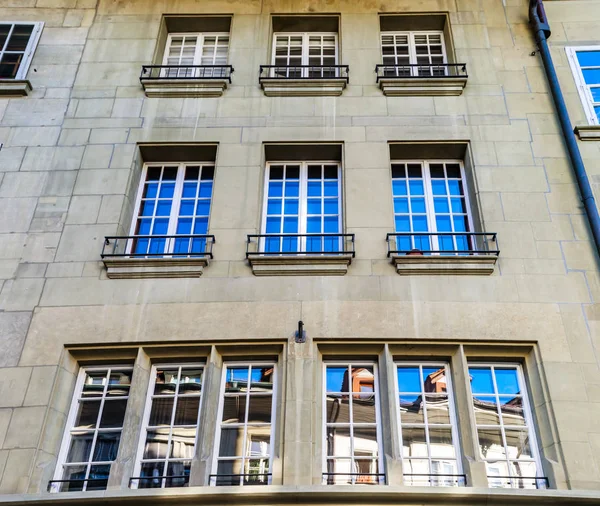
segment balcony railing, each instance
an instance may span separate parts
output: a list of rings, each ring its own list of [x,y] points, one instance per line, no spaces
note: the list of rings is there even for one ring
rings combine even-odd
[[[467,478],[465,474],[410,474],[404,473],[404,484],[412,486],[453,487],[462,487],[466,486]]]
[[[100,490],[104,490],[107,488],[108,480],[108,476],[105,478],[98,478],[62,480],[52,480],[48,482],[47,491],[51,493],[66,492],[70,492]]]
[[[354,484],[377,485],[385,484],[386,476],[384,473],[356,473],[326,472],[322,473],[323,479],[323,484],[330,485]]]
[[[271,480],[272,473],[250,473],[248,474],[210,474],[209,479],[210,485],[221,486],[238,486],[242,484],[245,485],[268,485]]]
[[[140,76],[140,80],[200,80],[223,79],[231,83],[231,75],[235,69],[230,65],[147,65],[142,67],[142,71]]]
[[[400,233],[388,233],[386,239],[388,246],[387,256],[396,255],[425,255],[448,256],[483,255],[498,256],[500,252],[497,247],[496,233],[454,232],[441,232],[437,233],[421,232],[402,232]]]
[[[275,80],[288,79],[292,80],[299,79],[313,80],[336,79],[341,79],[348,83],[349,81],[349,65],[344,65],[261,65],[259,77],[261,81],[270,80]]]
[[[353,259],[355,256],[355,234],[332,234],[269,234],[247,235],[246,258],[257,256],[323,255],[351,255]]]
[[[549,489],[549,480],[547,477],[519,476],[488,476],[488,482],[490,487],[495,488],[506,488],[529,489]]]
[[[161,258],[213,258],[212,250],[215,239],[214,235],[137,235],[133,236],[106,236],[100,258],[136,258],[140,259]]]
[[[151,476],[131,477],[129,481],[129,487],[134,489],[153,488],[161,488],[184,487],[189,486],[189,475],[168,475],[166,476],[159,476],[155,477]]]
[[[445,63],[443,64],[410,64],[388,65],[382,64],[376,65],[375,71],[377,76],[377,84],[382,79],[407,78],[449,78],[456,77],[467,78],[468,76],[465,63]]]

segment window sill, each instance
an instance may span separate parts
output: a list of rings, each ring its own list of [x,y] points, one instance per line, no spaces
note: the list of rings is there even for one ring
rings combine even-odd
[[[140,81],[147,97],[182,97],[184,98],[189,97],[193,98],[202,97],[218,97],[222,96],[229,83],[229,79],[155,79],[141,78]]]
[[[385,96],[458,96],[462,94],[467,82],[467,76],[452,77],[423,78],[417,77],[409,77],[405,78],[399,77],[379,77],[379,86]]]
[[[595,141],[600,140],[600,125],[588,125],[584,126],[576,126],[574,130],[580,141]]]
[[[103,262],[106,267],[107,277],[111,279],[134,279],[157,278],[193,278],[201,276],[204,268],[209,264],[208,258],[157,258],[153,259],[141,258],[112,258],[104,257]]]
[[[28,96],[32,90],[31,81],[27,80],[0,79],[0,97],[19,97]]]
[[[401,275],[489,275],[493,273],[495,265],[497,261],[497,255],[448,256],[395,255],[391,255],[392,262],[396,267],[397,272]]]
[[[265,96],[341,96],[347,84],[346,78],[310,79],[288,79],[266,78],[261,78],[260,81]]]
[[[345,275],[351,262],[352,258],[352,254],[341,254],[329,256],[319,255],[312,256],[308,255],[268,256],[250,255],[248,260],[252,268],[253,274],[257,276],[308,276],[313,275],[322,276]]]

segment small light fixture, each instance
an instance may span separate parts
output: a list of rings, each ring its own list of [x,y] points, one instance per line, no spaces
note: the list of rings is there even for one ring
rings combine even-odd
[[[305,343],[306,341],[306,333],[303,328],[304,326],[303,321],[298,321],[298,329],[295,333],[295,342],[298,343]]]

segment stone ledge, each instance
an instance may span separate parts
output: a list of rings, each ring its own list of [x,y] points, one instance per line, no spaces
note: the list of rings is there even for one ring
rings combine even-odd
[[[106,267],[107,277],[111,279],[131,279],[154,278],[189,278],[201,276],[204,268],[209,264],[208,258],[158,258],[154,259],[113,257],[102,259]]]
[[[406,505],[425,504],[429,505],[494,506],[522,505],[527,506],[561,506],[565,505],[590,506],[600,504],[600,492],[593,490],[550,490],[494,489],[462,487],[432,487],[337,485],[331,486],[321,485],[284,486],[267,485],[247,487],[194,487],[134,490],[115,489],[103,491],[77,492],[67,492],[55,494],[17,494],[0,496],[0,504],[7,506],[21,506],[25,504],[88,506],[92,505],[105,506],[109,505],[156,506],[165,504],[183,506],[216,506],[238,504],[250,505],[325,504],[330,506],[365,505]]]
[[[209,97],[218,97],[222,96],[229,83],[228,79],[153,79],[141,78],[140,81],[147,97]]]
[[[466,256],[431,256],[391,255],[392,262],[396,267],[398,274],[403,275],[487,275],[492,274],[498,257],[496,255]]]
[[[283,79],[268,78],[264,79],[260,79],[260,83],[266,96],[340,96],[347,85],[346,79],[341,78],[321,79]]]
[[[600,125],[588,125],[584,126],[576,126],[574,131],[578,137],[581,141],[592,141],[596,140],[596,141],[600,140]]]
[[[32,90],[31,81],[27,80],[0,79],[0,97],[19,97],[28,96]]]
[[[391,78],[381,77],[379,80],[379,86],[385,96],[458,96],[462,94],[467,82],[467,76],[464,77],[417,78],[413,77],[406,78],[396,77]]]
[[[312,275],[326,276],[335,275],[345,275],[352,260],[352,255],[338,255],[326,256],[322,255],[274,256],[255,256],[251,255],[248,259],[254,275],[260,276]]]

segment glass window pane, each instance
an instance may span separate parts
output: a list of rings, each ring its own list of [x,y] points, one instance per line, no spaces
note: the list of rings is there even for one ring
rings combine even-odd
[[[507,429],[505,431],[508,456],[511,459],[526,459],[530,460],[533,458],[529,442],[529,435],[527,430],[515,430]]]
[[[177,401],[175,413],[174,425],[195,425],[197,422],[200,402],[200,398],[197,396],[192,397],[179,397]]]
[[[403,458],[418,457],[427,457],[428,455],[426,437],[424,428],[416,427],[402,427],[402,436]]]
[[[271,423],[271,415],[272,397],[263,395],[251,395],[249,399],[248,418],[248,423]]]
[[[576,53],[579,65],[583,67],[588,66],[600,66],[600,51],[577,51]]]
[[[353,442],[354,450],[354,457],[363,457],[367,456],[372,457],[378,457],[378,452],[377,431],[376,427],[361,427],[355,426],[353,434],[354,438]]]
[[[450,424],[449,403],[448,395],[437,395],[427,394],[425,395],[428,423],[431,424]]]
[[[429,428],[430,449],[432,458],[456,458],[455,449],[453,443],[451,428]]]
[[[399,392],[414,393],[421,393],[421,385],[419,375],[419,368],[411,366],[400,366],[397,368],[397,372],[398,386]]]
[[[485,459],[497,459],[506,458],[504,446],[500,429],[486,428],[488,429],[478,429],[478,436],[481,456]]]
[[[109,400],[107,399],[104,404],[100,422],[100,427],[105,428],[122,427],[127,404],[127,400]]]
[[[67,458],[67,462],[88,462],[90,457],[94,435],[94,432],[73,432]]]
[[[157,398],[153,399],[149,420],[149,426],[159,426],[170,425],[172,417],[174,401],[174,398],[170,397],[171,398]]]
[[[34,25],[21,25],[18,24],[14,26],[12,34],[9,39],[6,49],[8,51],[19,51],[24,52],[27,47],[28,42],[33,30]]]
[[[358,424],[376,424],[376,409],[374,396],[368,397],[362,396],[360,397],[355,397],[352,402],[353,416],[353,423]]]
[[[96,427],[100,410],[100,400],[96,401],[90,401],[80,402],[78,412],[75,420],[74,427],[79,428],[92,428]]]
[[[522,397],[500,397],[500,407],[502,415],[502,420],[504,425],[519,426],[525,426],[526,424],[524,413],[523,402]]]
[[[512,395],[512,394],[516,395],[520,394],[519,382],[516,369],[510,369],[496,368],[495,370],[496,382],[499,395],[508,394]]]
[[[348,368],[344,367],[328,366],[326,369],[326,386],[327,392],[349,392],[348,372]]]
[[[160,488],[164,482],[161,478],[164,474],[164,463],[160,462],[150,463],[142,464],[141,469],[141,477],[144,477],[146,479],[140,479],[138,484],[138,488]]]
[[[420,424],[424,423],[424,418],[422,398],[421,395],[412,395],[402,394],[399,399],[400,405],[400,419],[402,424]]]
[[[498,413],[497,401],[495,396],[474,395],[473,398],[476,421],[478,425],[500,425],[500,416]]]
[[[107,376],[107,371],[103,370],[105,371],[91,372],[86,373],[82,390],[82,397],[88,398],[89,397],[99,397],[103,395]]]
[[[326,408],[325,419],[327,423],[346,424],[350,423],[350,402],[348,398],[342,398],[341,396],[334,394],[328,394],[326,400]]]
[[[246,391],[248,386],[249,378],[249,367],[228,367],[226,377],[226,392],[235,392]]]
[[[156,429],[154,430],[148,430],[147,433],[143,454],[143,459],[163,459],[167,457],[169,440],[170,429]]]
[[[350,427],[338,426],[328,426],[326,430],[327,432],[327,455],[340,457],[344,456],[348,457],[352,455],[351,440],[351,431]]]
[[[202,373],[202,369],[182,369],[181,374],[179,389],[179,394],[185,394],[200,393],[201,389]]]
[[[115,432],[98,432],[98,433],[94,450],[93,461],[98,462],[108,462],[116,459],[120,441],[121,431]]]
[[[586,84],[600,84],[600,69],[584,69],[582,71]]]
[[[170,458],[177,459],[192,459],[194,456],[194,450],[196,434],[196,427],[191,428],[174,428],[171,437],[171,445]]]
[[[247,433],[246,450],[246,456],[252,457],[265,456],[270,456],[270,427],[249,427]]]
[[[495,394],[493,384],[491,368],[487,367],[483,368],[470,367],[469,372],[471,379],[471,386],[473,394]]]

